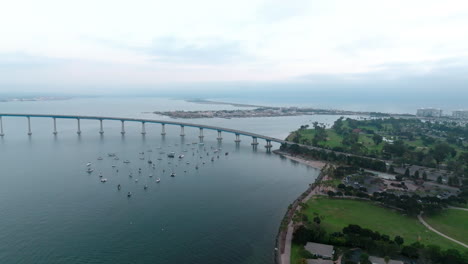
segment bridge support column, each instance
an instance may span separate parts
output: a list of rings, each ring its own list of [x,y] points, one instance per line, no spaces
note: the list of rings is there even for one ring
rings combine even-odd
[[[2,116],[0,116],[0,136],[3,137],[4,136],[3,125]]]
[[[180,129],[181,129],[180,136],[183,137],[185,136],[184,130],[184,126],[182,125],[181,124]]]
[[[266,140],[267,144],[266,143],[265,148],[267,148],[268,151],[271,150],[272,147],[271,140]]]
[[[28,135],[32,135],[31,128],[30,117],[29,116],[27,117],[28,123]]]
[[[104,134],[103,127],[103,121],[104,120],[100,119],[100,131],[99,132],[101,135]]]
[[[251,145],[255,146],[259,144],[257,141],[257,138],[256,137],[252,137],[252,141],[253,140],[251,144]]]
[[[200,132],[199,136],[200,142],[203,142],[204,135],[203,134],[203,128],[198,129],[200,130]]]
[[[235,141],[236,143],[240,143],[241,142],[240,137],[240,135],[239,134],[235,134],[236,137]]]
[[[80,135],[81,133],[80,119],[78,117],[77,119],[77,134]]]
[[[165,124],[161,124],[162,126],[162,130],[161,135],[164,135],[162,136],[166,135],[165,126]]]
[[[53,134],[56,135],[57,135],[56,122],[56,118],[53,118]]]
[[[222,137],[221,132],[220,130],[216,131],[218,132],[218,136],[217,139],[218,141],[222,141]]]
[[[124,120],[121,120],[122,125],[121,130],[121,134],[124,135],[125,133]]]
[[[146,134],[145,126],[145,122],[142,122],[142,127],[141,134],[144,135]]]

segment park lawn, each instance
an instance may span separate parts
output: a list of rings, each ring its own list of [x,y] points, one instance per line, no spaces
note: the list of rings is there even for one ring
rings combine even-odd
[[[457,244],[450,241],[425,228],[422,224],[419,223],[416,217],[404,216],[399,212],[378,206],[371,202],[366,201],[343,199],[332,199],[325,197],[314,196],[307,202],[308,206],[305,212],[309,219],[313,219],[315,217],[314,213],[318,213],[323,218],[322,223],[328,234],[341,231],[346,226],[350,224],[357,224],[364,228],[368,228],[374,231],[378,231],[382,234],[386,234],[393,238],[398,235],[404,238],[405,244],[410,244],[417,241],[427,245],[431,244],[439,246],[444,249],[454,248],[464,252],[466,249]]]
[[[466,211],[455,209],[447,209],[440,214],[435,216],[425,217],[424,218],[428,224],[432,226],[435,229],[444,234],[462,242],[468,245],[468,211]]]
[[[299,252],[302,247],[304,246],[293,243],[291,245],[291,254],[290,258],[291,264],[300,264],[299,262],[301,258]]]

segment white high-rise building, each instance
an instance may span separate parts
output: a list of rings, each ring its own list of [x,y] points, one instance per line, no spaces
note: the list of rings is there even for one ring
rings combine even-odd
[[[416,115],[419,117],[441,117],[442,115],[442,111],[441,109],[431,108],[420,108],[422,109],[417,109],[417,111]]]

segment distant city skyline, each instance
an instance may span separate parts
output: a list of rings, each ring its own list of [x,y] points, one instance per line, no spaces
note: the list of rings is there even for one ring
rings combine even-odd
[[[115,89],[131,90],[140,87],[151,90],[164,89],[167,84],[189,85],[199,83],[283,84],[293,83],[325,89],[334,88],[372,87],[383,90],[388,88],[403,89],[466,89],[468,62],[468,35],[462,33],[468,31],[468,2],[452,0],[446,1],[310,1],[303,0],[291,1],[216,1],[212,0],[190,1],[33,1],[19,0],[4,2],[0,11],[0,93],[16,91],[50,91],[65,92],[88,91],[111,91]]]

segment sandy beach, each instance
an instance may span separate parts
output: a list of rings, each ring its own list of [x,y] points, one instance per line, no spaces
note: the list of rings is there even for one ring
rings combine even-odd
[[[326,163],[322,161],[305,159],[301,156],[293,156],[290,154],[289,153],[278,150],[274,150],[276,151],[272,151],[276,154],[281,155],[287,158],[314,168],[321,169],[326,165]]]

